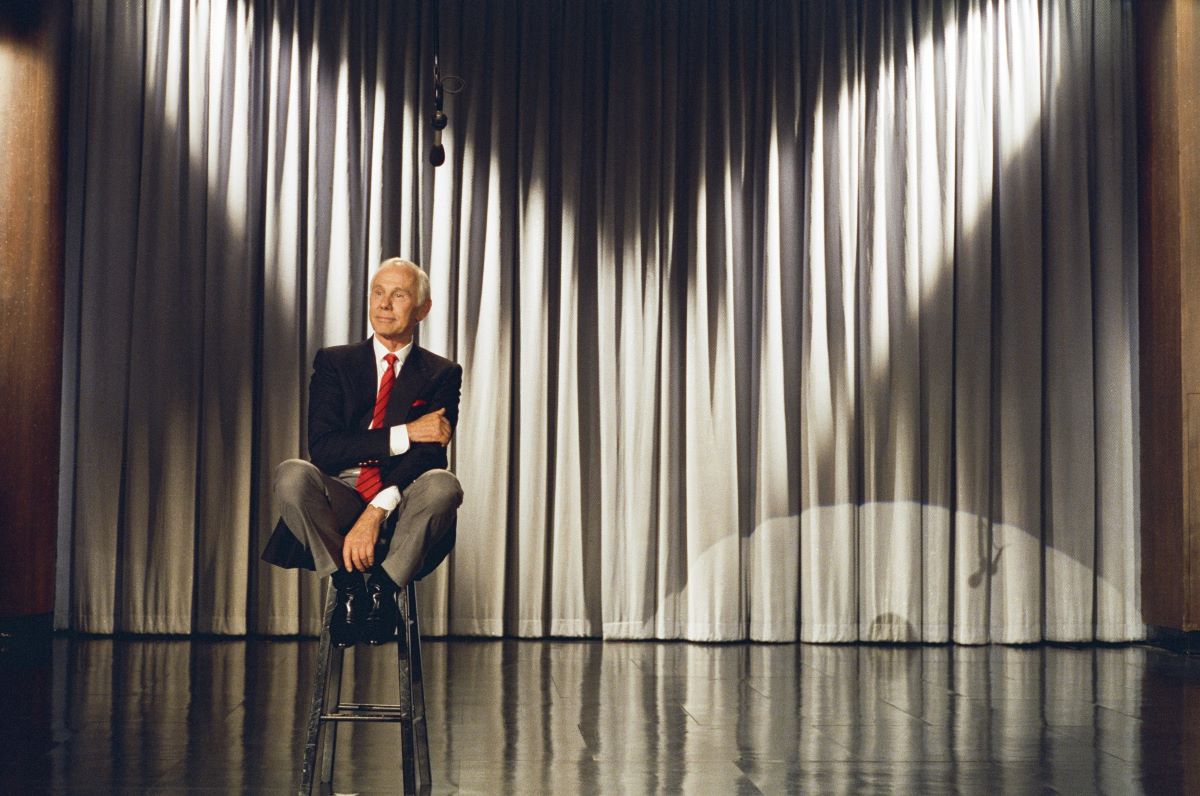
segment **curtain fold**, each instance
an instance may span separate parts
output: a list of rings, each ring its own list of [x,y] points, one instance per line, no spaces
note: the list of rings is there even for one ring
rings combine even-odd
[[[1120,0],[915,0],[908,2],[440,2],[440,66],[465,82],[447,101],[446,165],[428,165],[432,24],[429,4],[201,0],[120,4],[78,0],[71,71],[66,339],[57,626],[91,632],[312,634],[319,628],[319,584],[310,573],[272,569],[256,559],[276,518],[269,487],[276,463],[305,453],[306,384],[316,349],[366,336],[365,292],[373,267],[387,255],[411,256],[430,271],[434,303],[419,342],[464,365],[463,406],[450,460],[465,489],[456,552],[420,586],[426,633],[708,640],[1005,642],[1141,639],[1138,511],[1136,177],[1131,9]]]

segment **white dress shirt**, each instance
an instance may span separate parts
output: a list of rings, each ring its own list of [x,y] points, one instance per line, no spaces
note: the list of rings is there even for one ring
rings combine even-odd
[[[390,352],[373,334],[372,341],[377,368],[376,395],[388,365],[385,357],[389,353],[395,353],[394,375],[398,376],[408,355],[412,349],[412,342],[394,352]],[[400,500],[400,490],[394,485],[383,488],[369,503],[383,510],[388,516],[396,507]],[[390,455],[395,456],[407,452],[410,446],[410,442],[405,424],[390,426],[390,438],[389,443]],[[353,487],[357,481],[361,467],[352,467],[339,473],[338,478]]]

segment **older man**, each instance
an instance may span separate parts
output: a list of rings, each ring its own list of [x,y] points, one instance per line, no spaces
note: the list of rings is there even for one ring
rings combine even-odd
[[[262,558],[283,567],[306,566],[332,578],[337,600],[330,631],[333,643],[348,647],[358,638],[377,644],[393,636],[397,625],[394,591],[415,577],[431,570],[445,557],[454,543],[455,513],[463,498],[458,480],[447,469],[446,449],[456,426],[462,379],[462,367],[413,344],[414,331],[431,307],[428,276],[414,263],[395,258],[383,262],[370,282],[369,317],[374,334],[364,342],[321,349],[315,357],[309,391],[308,434],[311,462],[295,458],[278,466],[273,489],[282,517]],[[390,539],[380,537],[386,518],[397,513]]]

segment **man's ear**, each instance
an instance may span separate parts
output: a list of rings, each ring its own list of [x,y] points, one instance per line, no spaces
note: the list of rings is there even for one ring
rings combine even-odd
[[[432,299],[427,299],[421,306],[417,308],[416,317],[418,322],[423,321],[431,309],[432,303]]]

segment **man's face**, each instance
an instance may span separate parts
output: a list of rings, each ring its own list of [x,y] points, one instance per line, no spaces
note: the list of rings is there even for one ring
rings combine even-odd
[[[382,340],[398,345],[404,345],[411,341],[416,326],[428,313],[430,306],[429,300],[417,305],[417,280],[411,269],[400,266],[389,266],[378,271],[372,281],[369,302],[369,317],[373,330]]]

